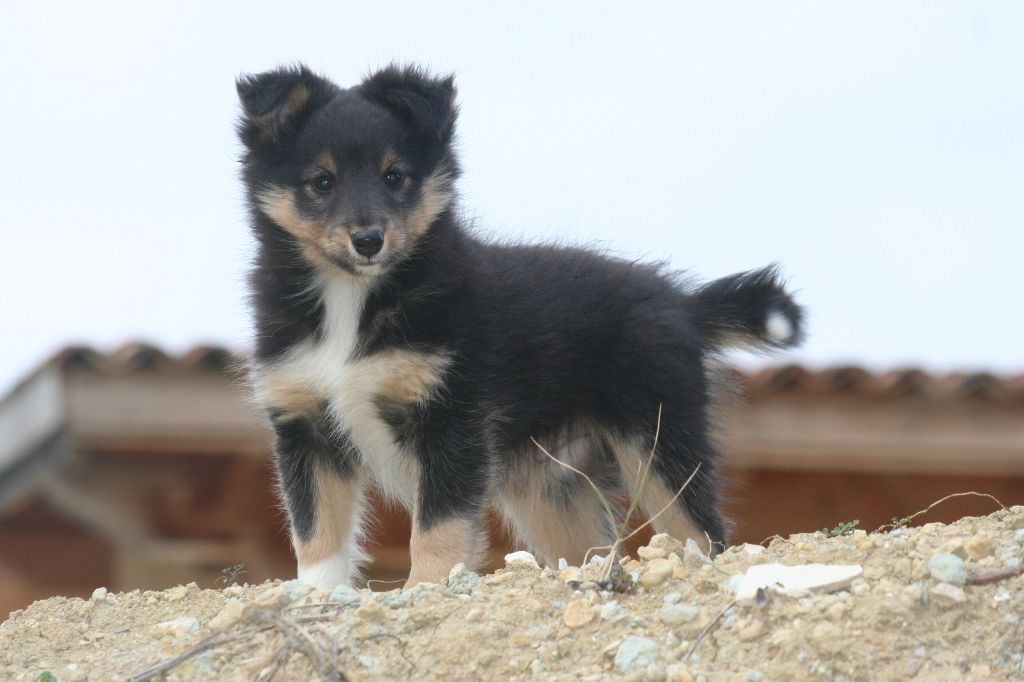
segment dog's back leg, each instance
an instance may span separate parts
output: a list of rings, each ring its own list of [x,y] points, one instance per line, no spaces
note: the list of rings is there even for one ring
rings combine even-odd
[[[668,534],[682,541],[692,538],[705,553],[713,556],[723,549],[727,540],[727,523],[718,510],[719,503],[714,459],[717,455],[710,444],[690,437],[674,433],[663,426],[653,458],[650,443],[644,443],[640,437],[619,437],[611,439],[610,445],[630,495],[638,497],[640,507],[649,517],[653,517],[652,526],[656,532]]]
[[[614,462],[601,457],[600,444],[589,436],[583,436],[559,447],[549,442],[551,460],[538,449],[536,453],[525,453],[521,460],[512,467],[497,500],[500,513],[517,540],[538,556],[547,565],[556,567],[558,559],[565,558],[571,565],[580,565],[595,554],[606,554],[614,539],[614,524],[608,513],[609,508],[613,510],[621,480]],[[582,473],[570,470],[569,466],[576,468]],[[592,482],[600,492],[595,491]]]

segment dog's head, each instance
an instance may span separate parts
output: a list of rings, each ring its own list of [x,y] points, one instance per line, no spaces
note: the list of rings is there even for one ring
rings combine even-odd
[[[360,85],[345,90],[301,66],[241,77],[236,83],[243,110],[237,131],[247,150],[244,160],[244,175],[254,207],[275,225],[293,237],[307,259],[320,268],[338,268],[358,276],[375,277],[406,257],[442,212],[451,204],[458,167],[452,144],[456,114],[453,77],[435,78],[416,68],[391,66],[369,76]]]

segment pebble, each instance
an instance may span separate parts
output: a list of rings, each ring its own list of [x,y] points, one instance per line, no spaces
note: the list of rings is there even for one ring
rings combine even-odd
[[[680,601],[682,597],[681,593],[677,592],[671,592],[663,597],[663,602],[667,605],[671,605],[676,604]]]
[[[976,560],[992,555],[994,550],[988,538],[981,534],[977,534],[964,544],[964,550],[970,558]]]
[[[448,587],[454,592],[460,594],[471,594],[478,586],[481,581],[480,575],[471,570],[467,569],[463,563],[458,563],[450,572],[448,578]]]
[[[652,663],[655,654],[659,648],[655,641],[648,638],[636,636],[629,636],[619,645],[614,658],[614,666],[622,672],[628,672],[644,668]]]
[[[928,563],[929,571],[932,577],[936,580],[942,583],[947,583],[959,586],[964,584],[966,580],[966,567],[963,559],[953,554],[946,553],[933,555]]]
[[[290,595],[283,583],[271,588],[258,596],[254,601],[261,606],[268,607],[282,607],[286,605],[290,602]]]
[[[1012,537],[1013,541],[1018,543],[1024,545],[1024,527],[1015,531]]]
[[[659,611],[657,616],[660,621],[669,625],[675,625],[696,620],[700,614],[700,608],[692,604],[677,604],[664,607]]]
[[[640,584],[647,588],[654,587],[664,582],[668,577],[672,575],[675,565],[670,559],[654,559],[646,564],[646,567],[641,575],[639,580]]]
[[[576,599],[569,602],[563,613],[563,620],[567,626],[573,629],[580,628],[590,623],[594,617],[594,612],[588,600],[584,599]]]
[[[314,587],[300,580],[294,579],[283,582],[281,586],[286,591],[291,602],[297,602],[313,591]]]
[[[103,601],[107,598],[108,592],[107,587],[98,587],[92,592],[91,599],[97,601]]]
[[[189,591],[189,587],[180,585],[170,589],[166,593],[167,600],[171,602],[176,602],[185,598]]]
[[[683,564],[688,567],[696,569],[705,564],[710,564],[711,560],[707,555],[697,544],[691,537],[686,542],[683,552]]]
[[[506,555],[505,560],[506,567],[513,569],[528,569],[539,570],[539,565],[534,555],[526,551],[517,551]]]
[[[619,602],[613,600],[608,602],[603,605],[600,612],[601,620],[614,621],[620,620],[626,616],[622,611]]]
[[[653,536],[647,546],[650,549],[663,551],[665,556],[674,553],[678,554],[683,551],[683,543],[667,534],[660,533]]]
[[[931,598],[941,602],[954,603],[960,603],[965,601],[966,597],[963,589],[952,584],[944,582],[934,586],[928,591]]]
[[[158,630],[165,633],[169,633],[175,636],[181,636],[197,630],[201,627],[199,623],[194,617],[183,616],[172,620],[159,623],[154,627]]]
[[[347,585],[338,585],[330,594],[328,598],[328,602],[345,606],[356,606],[361,605],[366,596],[362,592]]]
[[[667,557],[667,553],[662,547],[654,547],[645,546],[637,548],[637,554],[641,559],[649,561],[654,559],[665,558]]]
[[[208,622],[208,627],[212,630],[221,630],[237,621],[242,615],[244,611],[244,603],[239,599],[230,597],[227,601],[221,611]]]

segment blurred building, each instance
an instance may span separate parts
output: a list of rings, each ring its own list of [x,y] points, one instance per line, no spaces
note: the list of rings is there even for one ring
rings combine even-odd
[[[222,348],[200,347],[177,359],[156,348],[135,343],[107,356],[86,348],[68,348],[28,377],[0,402],[0,615],[54,594],[87,596],[98,585],[114,590],[163,587],[194,581],[207,588],[232,578],[252,582],[295,575],[282,509],[275,496],[267,428],[248,401],[240,361]],[[746,399],[732,409],[727,420],[728,472],[733,481],[729,512],[736,521],[735,541],[759,542],[771,535],[819,529],[857,518],[867,530],[922,509],[951,492],[988,492],[1008,505],[1024,503],[1024,376],[1001,378],[980,374],[933,377],[914,370],[875,375],[853,367],[814,372],[791,366],[736,377]],[[377,505],[369,578],[400,581],[407,570],[408,519],[402,512]],[[934,509],[924,520],[950,521],[968,514],[986,514],[997,507],[990,499],[960,496]],[[508,550],[508,539],[497,529],[491,559],[499,558]]]

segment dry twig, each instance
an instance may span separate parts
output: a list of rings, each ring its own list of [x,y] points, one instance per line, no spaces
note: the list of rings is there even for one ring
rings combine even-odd
[[[874,531],[876,533],[882,532],[886,530],[904,527],[910,523],[913,519],[932,510],[935,507],[951,499],[966,496],[971,496],[984,497],[990,499],[999,505],[1000,509],[1006,508],[998,499],[989,494],[971,491],[951,494],[944,497],[931,504],[926,508],[908,516],[893,520],[893,523],[885,524]]]

